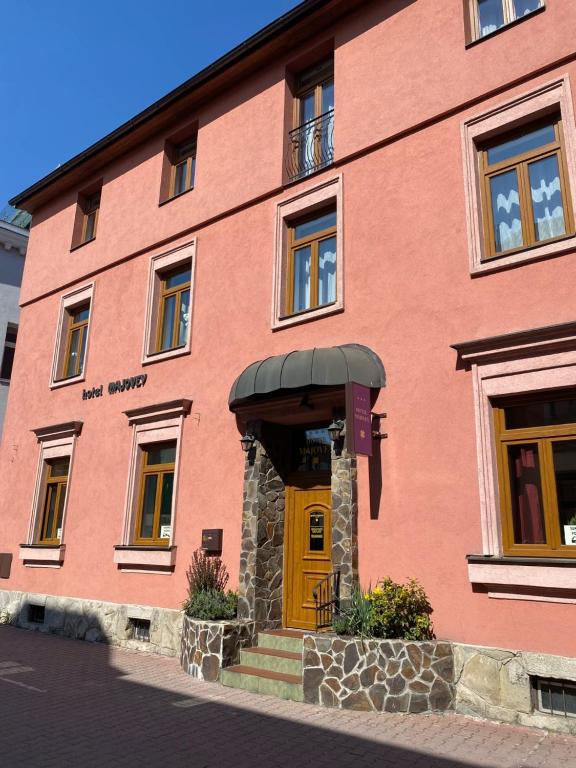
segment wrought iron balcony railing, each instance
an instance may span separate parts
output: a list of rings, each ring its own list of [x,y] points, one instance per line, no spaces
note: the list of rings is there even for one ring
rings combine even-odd
[[[333,136],[334,124],[334,110],[330,110],[322,115],[307,122],[289,132],[289,142],[286,161],[288,176],[291,181],[302,178],[331,164],[334,158]]]

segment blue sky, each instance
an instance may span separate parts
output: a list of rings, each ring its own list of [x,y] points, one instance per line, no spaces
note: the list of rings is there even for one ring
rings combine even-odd
[[[93,4],[70,0],[18,0],[2,10],[2,41],[0,49],[0,209],[12,197],[109,132],[279,16],[298,5],[301,0],[220,0],[206,3],[195,0],[165,0],[161,3],[150,0],[101,0]]]

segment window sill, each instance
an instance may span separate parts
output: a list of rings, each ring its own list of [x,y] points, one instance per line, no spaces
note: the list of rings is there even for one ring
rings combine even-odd
[[[83,373],[76,376],[60,379],[55,380],[51,381],[50,385],[50,389],[55,389],[63,387],[85,381],[85,374]]]
[[[545,244],[533,246],[507,255],[490,257],[482,259],[479,264],[475,264],[471,272],[472,275],[493,272],[516,266],[516,265],[561,255],[576,248],[576,235],[572,233]]]
[[[159,208],[171,202],[180,198],[193,191],[194,187],[188,189],[175,195],[170,196],[164,199],[159,202]]]
[[[176,558],[176,546],[152,546],[130,545],[115,545],[114,561],[121,569],[151,572],[165,571],[174,567]]]
[[[19,554],[19,559],[23,561],[25,566],[36,567],[51,567],[56,568],[61,567],[64,560],[65,550],[65,545],[21,544]]]
[[[143,366],[164,360],[182,356],[185,355],[190,354],[190,345],[189,343],[185,346],[171,349],[156,353],[151,353],[144,356],[141,362]]]
[[[343,303],[338,301],[333,303],[295,314],[281,317],[276,319],[272,326],[272,330],[276,331],[286,327],[290,327],[319,319],[326,316],[330,316],[344,311]]]
[[[544,4],[539,8],[535,9],[529,13],[506,24],[490,33],[469,41],[465,45],[466,49],[472,48],[486,40],[491,39],[522,23],[522,22],[539,14],[546,10],[546,6]]]
[[[467,555],[469,581],[474,584],[561,590],[571,590],[576,591],[576,558],[503,557],[497,556]]]

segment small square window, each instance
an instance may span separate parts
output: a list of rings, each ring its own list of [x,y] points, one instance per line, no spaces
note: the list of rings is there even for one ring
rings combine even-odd
[[[51,386],[57,386],[83,380],[86,363],[93,294],[93,284],[62,298],[55,350]]]
[[[6,332],[4,347],[0,371],[0,379],[7,381],[11,379],[15,350],[18,328],[18,326],[14,324],[8,324]]]
[[[129,618],[128,627],[133,639],[139,642],[150,642],[150,634],[151,622],[149,619],[135,618]]]
[[[195,242],[172,252],[151,258],[144,347],[142,363],[151,362],[188,353],[190,349],[191,317],[193,292],[193,276],[195,257]]]
[[[479,39],[485,37],[510,24],[523,18],[544,7],[544,0],[470,0],[472,26],[474,38]]]
[[[537,677],[531,677],[534,707],[537,711],[556,716],[571,718],[576,717],[576,682],[559,679],[548,679]]]
[[[45,606],[34,604],[28,604],[28,622],[38,624],[44,624],[45,620]]]

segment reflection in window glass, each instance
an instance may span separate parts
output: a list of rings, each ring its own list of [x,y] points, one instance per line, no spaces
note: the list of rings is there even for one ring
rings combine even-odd
[[[543,511],[538,448],[538,444],[525,444],[508,446],[509,471],[510,475],[514,534],[514,541],[518,544],[538,544],[546,542]]]
[[[480,26],[480,36],[484,36],[495,31],[504,25],[504,18],[502,0],[478,0],[478,11]]]
[[[530,130],[510,140],[501,143],[487,150],[489,164],[492,165],[522,154],[537,148],[555,142],[555,136],[554,125],[548,125],[534,130]]]
[[[495,244],[497,252],[505,251],[522,246],[523,240],[518,187],[517,172],[515,170],[491,177],[490,182],[490,191],[492,203]]]
[[[563,543],[569,545],[576,545],[576,535],[570,530],[565,530],[564,526],[576,525],[576,441],[555,441],[552,446],[559,520],[563,537]]]
[[[319,428],[315,429],[300,430],[293,432],[293,465],[295,470],[301,472],[323,472],[331,470],[331,451],[332,443],[327,428]]]
[[[322,241],[319,244],[319,261],[318,272],[319,288],[318,305],[324,305],[336,301],[336,238],[332,237]]]
[[[311,257],[311,250],[309,246],[295,250],[294,255],[294,278],[293,311],[296,312],[310,308],[310,279]]]
[[[564,235],[566,232],[558,163],[558,158],[555,154],[529,164],[529,172],[535,232],[535,240],[544,240]]]
[[[576,423],[576,399],[562,399],[558,400],[543,401],[514,406],[508,406],[504,408],[506,429],[511,429],[546,426],[563,424]]]

